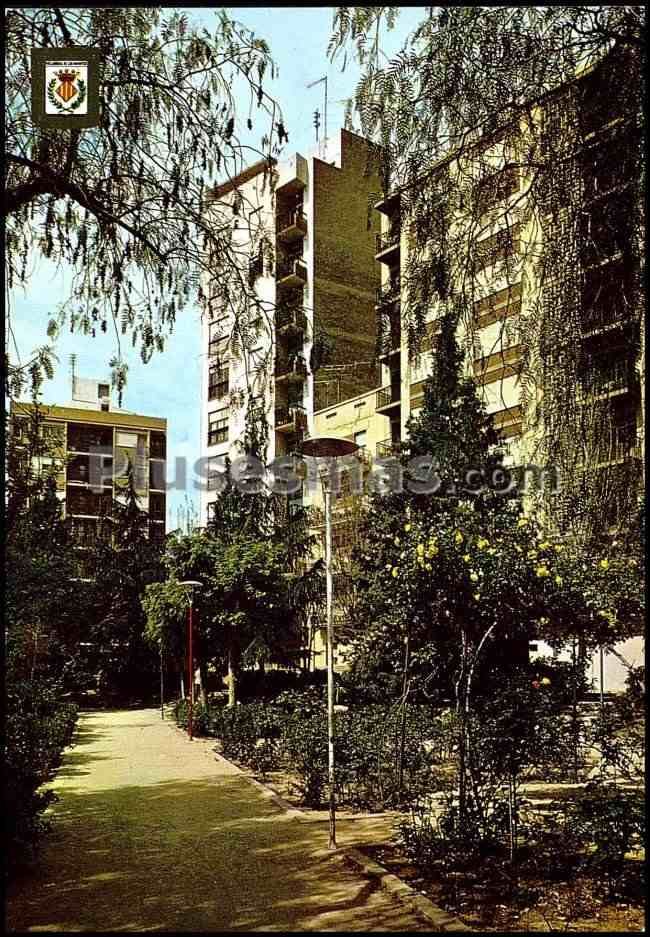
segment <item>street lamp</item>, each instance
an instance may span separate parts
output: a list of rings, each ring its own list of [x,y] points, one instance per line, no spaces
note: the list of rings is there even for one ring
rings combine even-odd
[[[334,647],[333,618],[332,538],[331,503],[331,485],[323,474],[323,485],[325,518],[326,609],[327,633],[327,710],[328,732],[328,775],[329,797],[329,848],[336,848],[335,791],[335,773],[334,750],[335,727],[334,722],[334,672],[333,651]],[[324,460],[324,469],[336,464],[337,458],[354,454],[358,449],[357,444],[350,440],[327,436],[323,436],[304,440],[301,447],[302,454],[317,460]]]
[[[188,660],[189,682],[189,699],[188,722],[188,731],[189,739],[193,740],[193,715],[194,693],[193,640],[193,610],[194,590],[202,588],[202,583],[197,581],[187,580],[179,583],[182,586],[188,587],[190,591],[190,595],[188,621]]]

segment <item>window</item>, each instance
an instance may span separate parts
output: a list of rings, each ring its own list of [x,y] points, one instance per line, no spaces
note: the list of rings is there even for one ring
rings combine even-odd
[[[110,395],[110,388],[108,384],[98,384],[98,398],[107,397]]]
[[[149,485],[150,489],[156,489],[161,491],[165,489],[165,463],[162,461],[150,460],[149,465]]]
[[[164,493],[152,492],[149,497],[149,515],[151,520],[158,521],[165,521],[166,505],[166,497]]]
[[[517,166],[509,165],[504,168],[483,177],[477,185],[476,195],[478,206],[483,213],[499,203],[502,202],[519,189],[519,171]]]
[[[217,399],[223,397],[228,393],[229,387],[229,373],[227,369],[220,368],[218,365],[212,365],[209,370],[208,397],[209,400]]]
[[[475,265],[477,272],[519,252],[520,232],[520,225],[516,224],[511,227],[503,228],[490,237],[484,239],[476,244]]]
[[[226,410],[221,410],[209,415],[208,438],[208,445],[215,445],[228,441],[228,418]]]
[[[226,326],[227,320],[221,318],[209,324],[209,353],[210,357],[226,360],[228,348],[229,339]]]
[[[365,449],[367,444],[367,431],[363,430],[354,433],[354,441],[359,449]]]
[[[164,459],[166,456],[166,438],[164,433],[152,431],[150,435],[150,457],[155,458]]]
[[[136,448],[138,439],[137,434],[133,433],[118,432],[116,438],[116,445],[121,447],[130,448]]]
[[[476,324],[480,329],[497,321],[513,315],[518,315],[521,311],[521,282],[503,289],[474,303],[474,315]]]
[[[224,470],[223,459],[220,457],[212,457],[207,460],[207,476],[206,481],[208,491],[221,490],[224,476]]]

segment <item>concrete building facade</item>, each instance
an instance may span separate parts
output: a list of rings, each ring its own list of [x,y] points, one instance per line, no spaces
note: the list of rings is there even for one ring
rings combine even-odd
[[[363,138],[342,129],[339,151],[329,163],[315,156],[304,157],[297,153],[284,163],[258,163],[214,190],[213,197],[235,209],[231,239],[239,253],[242,275],[247,277],[253,298],[236,316],[220,299],[211,304],[202,326],[201,449],[207,481],[201,494],[200,517],[203,524],[208,521],[226,456],[237,458],[246,432],[246,419],[268,425],[267,462],[295,452],[304,433],[314,431],[313,414],[322,405],[351,396],[376,385],[374,303],[379,276],[374,261],[374,238],[379,222],[368,223],[368,199],[379,183],[368,169],[368,144]],[[299,491],[295,503],[303,502]]]
[[[119,500],[126,481],[127,471],[131,464],[140,507],[149,514],[149,536],[157,541],[163,541],[166,530],[166,459],[167,421],[163,418],[142,415],[112,408],[109,383],[75,378],[73,382],[73,399],[65,405],[40,405],[43,420],[41,431],[48,442],[49,455],[37,456],[34,472],[55,472],[58,496],[62,502],[64,517],[70,520],[72,535],[79,547],[92,546],[98,535],[98,523],[102,517],[111,513],[113,499]],[[12,402],[10,413],[13,431],[19,441],[27,436],[26,422],[34,408],[32,403]]]

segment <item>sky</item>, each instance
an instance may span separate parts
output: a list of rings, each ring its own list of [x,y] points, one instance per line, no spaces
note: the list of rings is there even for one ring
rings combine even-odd
[[[323,83],[309,90],[306,85],[328,75],[328,137],[333,140],[343,122],[346,99],[352,95],[360,70],[349,58],[345,72],[341,72],[342,61],[329,62],[326,53],[333,19],[333,7],[246,7],[224,8],[230,16],[266,40],[280,74],[266,88],[281,105],[289,138],[282,155],[311,151],[316,144],[313,113],[316,108],[323,112]],[[122,344],[123,355],[130,367],[122,408],[146,415],[165,417],[168,422],[168,466],[173,467],[175,459],[185,458],[191,466],[200,454],[199,428],[200,416],[200,319],[198,310],[188,308],[179,318],[162,354],[156,353],[146,365],[128,340]],[[57,270],[49,261],[35,258],[27,289],[16,289],[10,298],[10,355],[21,360],[28,359],[33,349],[47,343],[46,330],[48,321],[56,315],[58,304],[66,298],[66,270]],[[99,332],[95,338],[74,333],[65,328],[55,343],[57,362],[54,378],[44,382],[42,400],[48,404],[64,404],[71,399],[70,354],[76,354],[76,375],[106,381],[109,377],[108,362],[116,350],[115,337]],[[395,29],[388,35],[382,52],[389,57],[400,48],[407,34],[422,20],[425,7],[406,7],[401,9]],[[179,512],[188,497],[198,512],[198,491],[170,489],[167,499],[167,525],[170,530],[178,525]],[[214,30],[216,22],[214,8],[181,8],[193,23]]]

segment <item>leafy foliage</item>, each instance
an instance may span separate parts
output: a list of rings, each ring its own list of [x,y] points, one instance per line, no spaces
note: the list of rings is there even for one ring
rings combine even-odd
[[[228,200],[220,203],[210,192],[210,178],[229,179],[242,170],[245,150],[234,128],[248,97],[248,128],[256,121],[260,130],[260,154],[270,165],[286,135],[279,108],[264,89],[276,72],[266,42],[219,11],[214,31],[192,27],[185,12],[130,8],[11,10],[7,15],[6,181],[8,285],[26,284],[33,252],[74,269],[71,295],[61,309],[59,324],[64,321],[86,335],[110,329],[139,343],[144,362],[161,349],[177,318],[190,301],[216,300],[240,314],[250,293],[243,264],[230,237],[234,217]],[[94,45],[101,53],[100,126],[92,131],[52,131],[35,126],[31,118],[30,49],[76,45]],[[126,374],[118,340],[113,376],[120,396]],[[14,370],[12,387],[22,379]]]

